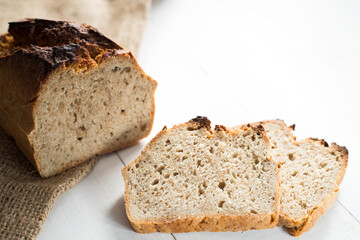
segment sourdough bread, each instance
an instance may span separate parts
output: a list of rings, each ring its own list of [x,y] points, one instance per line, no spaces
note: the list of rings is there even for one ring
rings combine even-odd
[[[175,126],[169,130],[165,127],[144,149],[140,155],[122,170],[125,183],[125,203],[127,215],[132,225],[136,231],[141,233],[162,232],[219,231],[243,231],[253,229],[273,228],[278,223],[279,203],[279,181],[278,176],[279,164],[272,160],[269,154],[269,143],[264,130],[261,125],[253,126],[247,125],[238,130],[228,130],[223,126],[217,126],[212,130],[208,119],[204,117],[198,117],[188,122]]]
[[[132,54],[110,40],[89,25],[72,22],[44,20],[40,19],[27,19],[22,21],[10,23],[8,32],[0,37],[0,125],[6,133],[14,137],[17,145],[37,169],[42,177],[48,177],[80,163],[98,154],[109,152],[128,146],[148,135],[151,129],[154,115],[154,93],[157,83],[142,71]]]
[[[281,205],[279,225],[289,228],[291,234],[295,236],[300,236],[303,232],[308,231],[336,200],[338,194],[339,186],[343,178],[346,168],[348,160],[348,152],[346,148],[333,143],[329,146],[325,141],[311,138],[303,140],[297,141],[292,132],[295,126],[287,127],[283,121],[279,120],[261,122],[270,140],[272,158],[281,163]]]

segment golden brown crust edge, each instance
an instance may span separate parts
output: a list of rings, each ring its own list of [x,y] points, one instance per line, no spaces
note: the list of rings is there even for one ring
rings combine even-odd
[[[289,229],[290,234],[294,236],[299,236],[312,228],[320,217],[325,214],[330,207],[335,203],[338,195],[339,190],[339,186],[345,174],[348,162],[348,151],[346,147],[340,146],[335,143],[329,146],[324,139],[309,138],[302,141],[309,141],[318,142],[324,146],[332,148],[336,151],[343,153],[343,157],[340,159],[343,161],[342,168],[335,180],[337,187],[333,193],[317,206],[313,210],[306,218],[301,221],[296,221],[286,216],[280,212],[280,217],[279,226],[283,226]]]
[[[202,231],[214,232],[225,231],[244,231],[256,229],[262,229],[273,228],[277,225],[279,220],[280,204],[280,164],[272,159],[268,161],[272,161],[277,168],[277,192],[275,204],[275,212],[268,215],[264,215],[230,216],[223,216],[219,215],[207,216],[185,217],[181,219],[168,220],[151,222],[147,221],[139,221],[132,218],[129,209],[129,194],[127,172],[131,165],[135,164],[142,154],[148,150],[154,143],[169,131],[166,126],[145,146],[145,147],[139,156],[122,169],[122,174],[124,179],[125,189],[124,202],[125,200],[125,207],[128,218],[135,231],[139,233],[153,233],[157,231],[165,233],[197,232]],[[228,129],[221,125],[216,125],[214,131],[224,131],[230,134],[240,128],[245,130],[250,128],[263,136],[270,151],[270,144],[263,127],[256,124],[248,124],[235,129],[236,128]],[[190,128],[196,129],[204,127],[212,133],[210,125],[211,123],[207,118],[199,116],[186,123],[174,126],[173,128],[185,125],[189,125]]]
[[[306,218],[299,221],[296,221],[281,213],[280,210],[279,226],[287,227],[291,235],[295,236],[299,236],[313,227],[317,221],[335,202],[337,198],[339,189],[337,188],[333,193],[316,207],[313,210]],[[335,181],[339,188],[339,186],[344,176],[347,167],[348,161],[348,151],[346,147],[340,146],[333,142],[330,147],[327,142],[323,139],[309,138],[299,141],[308,141],[317,142],[325,147],[329,147],[333,149],[342,153],[343,155],[342,159],[343,163],[342,168]],[[294,140],[294,143],[296,143],[296,137],[294,137],[292,132],[295,128],[295,124],[288,127],[283,120],[276,119],[278,120],[272,120],[262,121],[258,123],[274,123],[281,124],[283,128],[288,134],[290,138]]]
[[[234,232],[239,231],[256,230],[272,228],[276,226],[278,221],[278,211],[270,215],[252,216],[251,215],[245,216],[222,216],[218,215],[210,216],[204,216],[188,217],[181,219],[154,222],[130,221],[135,231],[139,233],[153,233],[157,231],[165,233],[172,233],[195,232],[205,231],[210,232],[226,232],[230,231]]]
[[[279,224],[277,225],[286,227],[289,231],[290,234],[294,236],[299,236],[301,235],[312,228],[320,217],[324,215],[327,211],[335,202],[337,198],[338,194],[338,189],[335,190],[337,191],[335,191],[317,207],[315,207],[311,213],[302,221],[297,222],[290,218],[280,213],[280,217]]]

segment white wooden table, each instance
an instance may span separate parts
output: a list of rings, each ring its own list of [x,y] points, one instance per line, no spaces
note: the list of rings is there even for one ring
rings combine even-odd
[[[131,147],[102,157],[93,171],[75,187],[58,199],[43,227],[38,239],[174,239],[295,239],[278,227],[268,230],[231,233],[138,234],[132,229],[124,210],[124,185],[120,170],[138,155],[145,145],[164,125],[171,126],[201,115],[209,117],[213,123],[229,126],[261,120],[278,118],[283,119],[289,124],[297,123],[296,132],[298,138],[316,137],[347,146],[350,153],[349,165],[336,203],[317,223],[313,229],[303,235],[302,239],[360,239],[360,73],[360,1],[285,1],[156,0],[153,5],[139,60],[141,67],[159,83],[156,95],[156,110],[155,123],[150,137]]]

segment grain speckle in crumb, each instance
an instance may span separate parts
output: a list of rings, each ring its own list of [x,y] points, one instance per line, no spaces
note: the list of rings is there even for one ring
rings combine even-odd
[[[292,132],[295,128],[295,124],[287,127],[283,121],[279,120],[266,121],[261,122],[270,140],[271,149],[271,153],[275,160],[281,163],[281,169],[280,173],[282,181],[281,188],[281,202],[280,219],[279,224],[289,228],[291,234],[297,236],[310,229],[335,201],[338,193],[338,189],[344,175],[346,169],[348,158],[348,154],[347,149],[334,143],[329,146],[326,141],[313,138],[297,141]]]
[[[125,199],[128,218],[137,232],[146,233],[158,231],[163,232],[220,231],[241,231],[256,229],[272,228],[277,224],[279,207],[279,164],[271,159],[269,153],[270,149],[264,130],[259,130],[252,126],[247,126],[235,131],[231,131],[220,125],[213,130],[208,119],[204,117],[198,117],[188,122],[175,126],[168,130],[164,129],[146,146],[141,155],[122,170],[126,186]]]

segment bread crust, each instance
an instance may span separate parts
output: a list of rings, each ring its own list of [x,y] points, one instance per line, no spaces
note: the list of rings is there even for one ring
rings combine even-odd
[[[280,217],[278,225],[286,227],[289,231],[291,235],[295,236],[299,236],[313,227],[318,219],[334,204],[337,198],[340,184],[345,174],[348,162],[348,151],[346,147],[337,145],[335,142],[330,145],[323,139],[311,138],[306,139],[296,142],[296,137],[294,137],[292,132],[295,128],[295,124],[289,127],[285,124],[283,120],[276,119],[278,120],[272,120],[262,121],[258,123],[273,123],[278,124],[280,123],[283,128],[283,130],[287,132],[290,138],[294,140],[294,144],[299,144],[303,142],[316,142],[335,151],[341,152],[343,157],[339,158],[343,161],[342,168],[337,176],[335,180],[337,187],[332,194],[325,199],[308,214],[305,218],[298,220],[289,217],[280,211]]]
[[[203,231],[212,232],[220,232],[218,231],[226,232],[230,231],[232,232],[272,228],[276,226],[278,221],[278,212],[270,215],[251,216],[253,215],[241,216],[227,216],[221,215],[199,216],[190,216],[179,219],[174,219],[162,220],[151,222],[131,220],[130,221],[135,231],[139,233],[153,233],[157,231],[165,233],[199,232]]]
[[[81,163],[94,157],[94,155],[71,162],[49,175],[44,173],[40,162],[33,147],[33,140],[31,134],[35,127],[34,121],[37,110],[38,98],[49,83],[51,76],[61,70],[71,68],[78,72],[84,72],[100,65],[110,59],[117,58],[125,58],[154,86],[151,93],[152,103],[151,120],[148,130],[143,132],[141,136],[129,142],[121,143],[97,153],[99,155],[130,146],[150,134],[154,120],[155,106],[154,96],[157,85],[156,81],[145,74],[138,64],[131,52],[127,52],[121,47],[103,35],[91,26],[74,22],[58,21],[39,19],[27,19],[16,22],[10,22],[9,32],[0,36],[0,114],[0,125],[8,135],[14,137],[16,144],[38,171],[41,177],[49,177]]]
[[[195,232],[204,231],[212,232],[227,231],[245,231],[255,229],[263,229],[272,228],[276,226],[279,220],[280,204],[280,174],[279,174],[281,165],[271,158],[267,160],[273,162],[277,166],[276,170],[277,182],[277,192],[275,202],[275,212],[267,215],[254,215],[250,214],[242,216],[212,215],[196,216],[185,216],[179,219],[167,219],[144,221],[134,219],[130,214],[129,197],[128,171],[132,165],[136,164],[141,155],[148,151],[160,138],[176,127],[186,126],[192,130],[196,129],[205,128],[210,134],[214,133],[211,128],[211,122],[205,117],[199,116],[185,123],[177,125],[168,130],[166,126],[147,144],[138,157],[122,169],[122,173],[125,185],[125,193],[124,197],[127,216],[135,231],[139,233],[152,233],[157,231],[167,233]],[[266,142],[268,148],[270,151],[270,144],[264,128],[255,124],[250,125],[245,125],[240,128],[244,130],[253,130],[262,135]],[[228,134],[234,134],[240,129],[228,129],[224,126],[220,125],[216,125],[214,132],[222,131]]]

